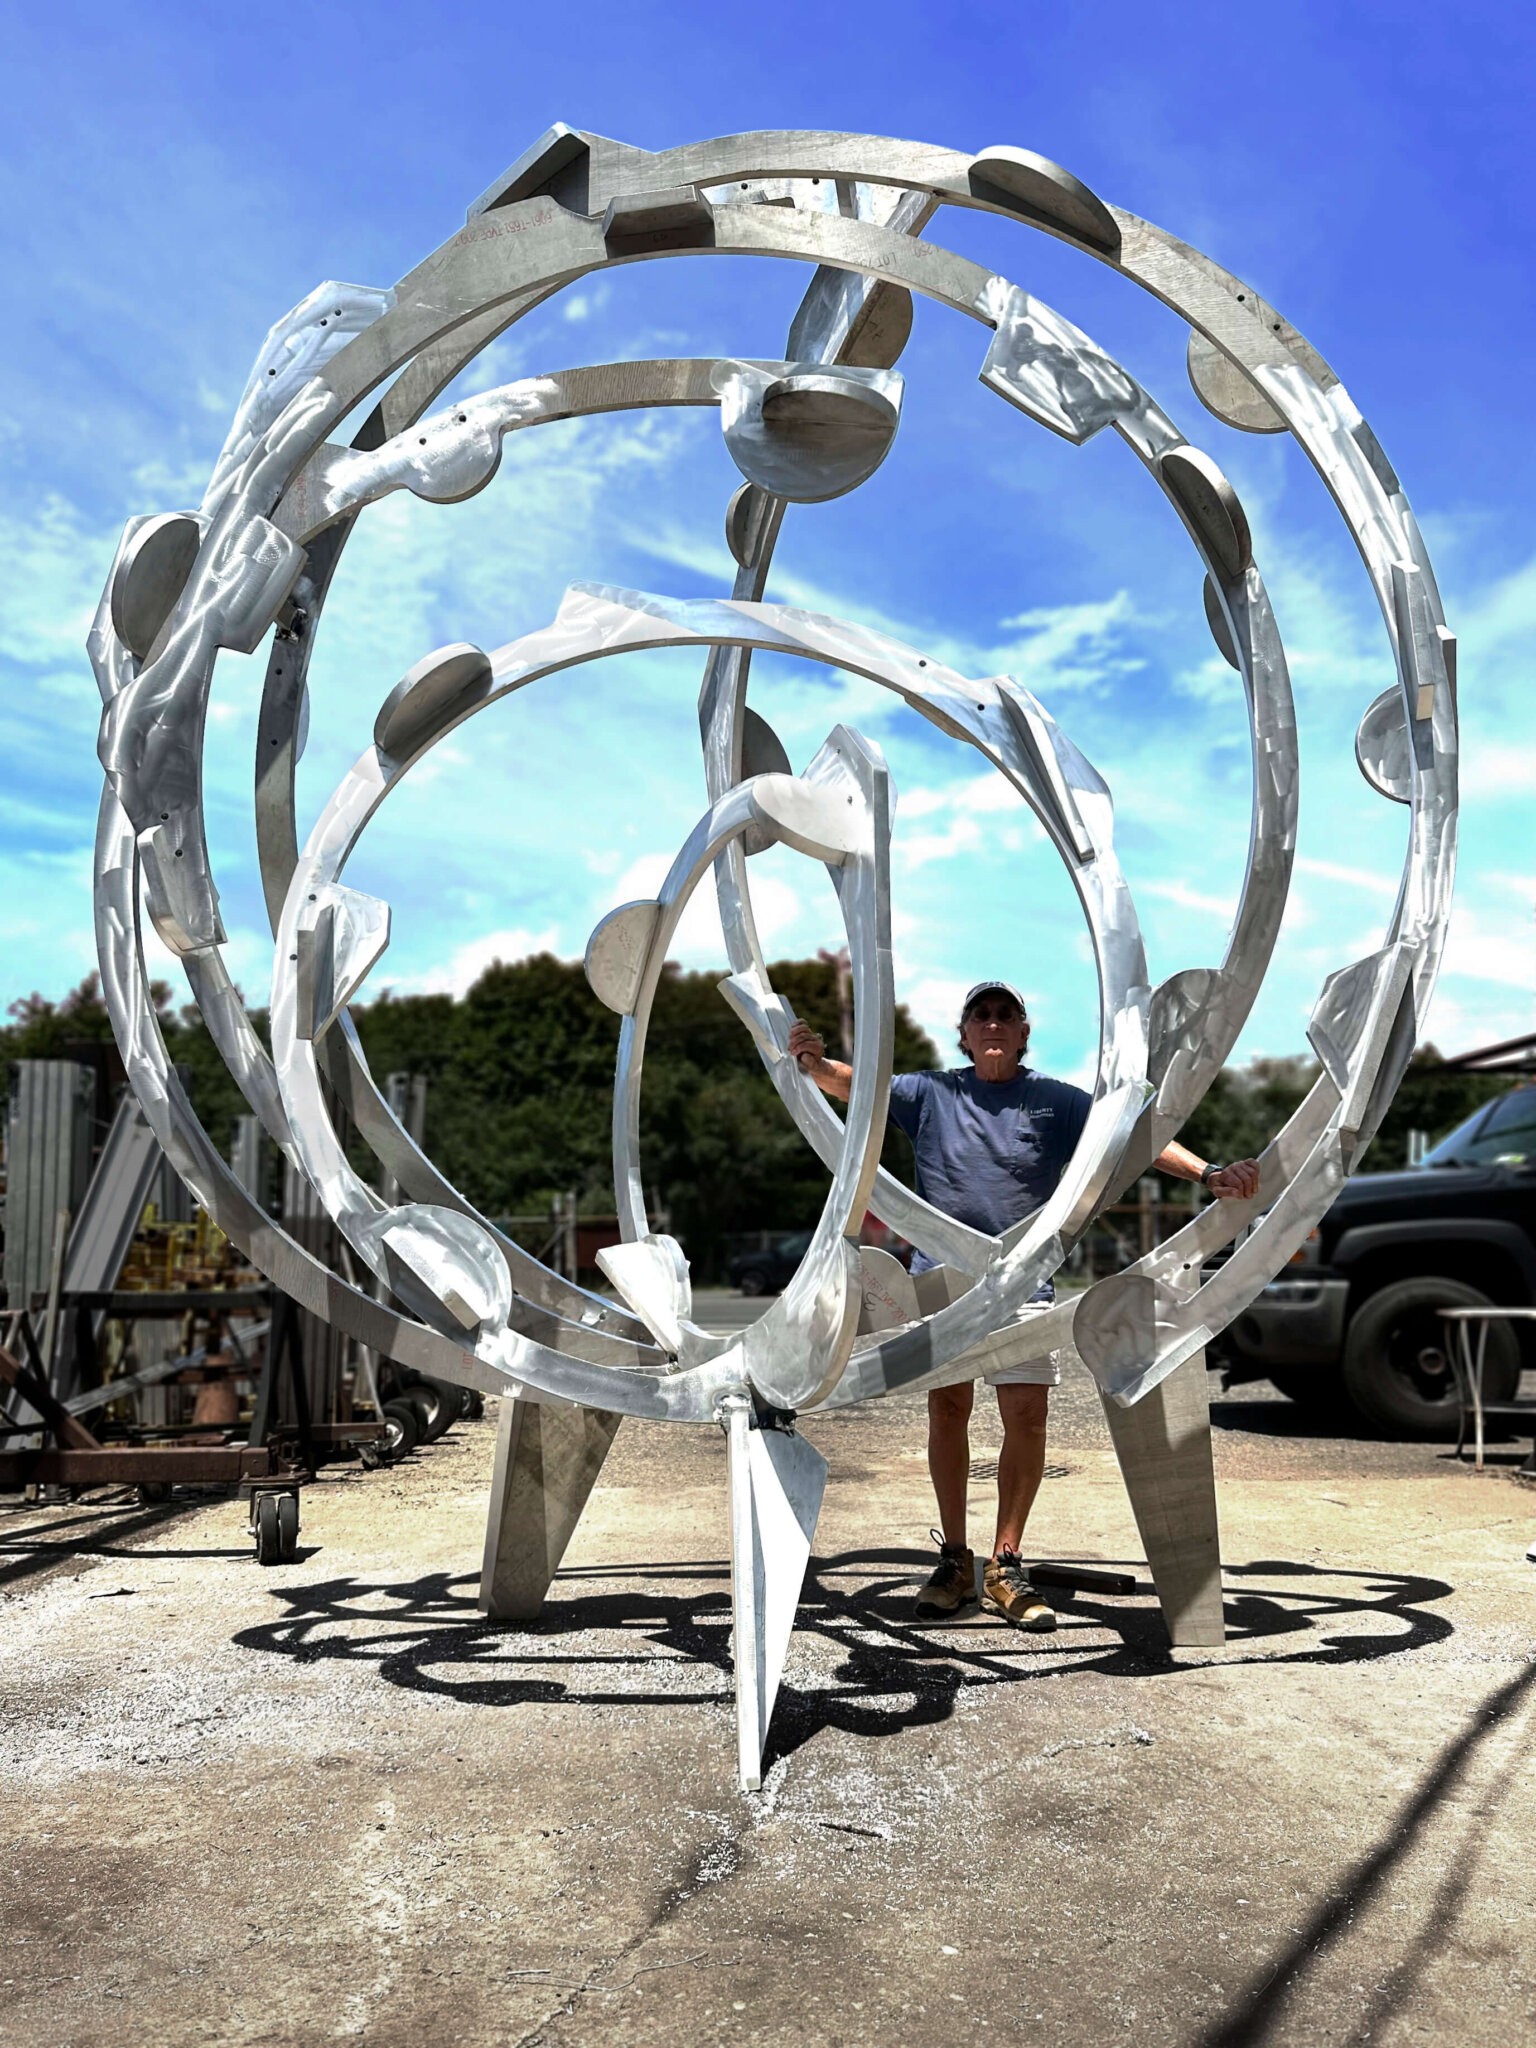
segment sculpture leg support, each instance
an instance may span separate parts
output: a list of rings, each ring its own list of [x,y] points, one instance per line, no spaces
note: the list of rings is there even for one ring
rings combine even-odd
[[[610,1412],[507,1399],[502,1402],[478,1606],[491,1619],[528,1622],[537,1618],[550,1585],[597,1478],[622,1418]]]
[[[1215,1646],[1225,1642],[1218,1524],[1204,1350],[1195,1354],[1130,1409],[1107,1400],[1103,1402],[1111,1434],[1172,1645],[1177,1647]]]
[[[763,1753],[829,1470],[825,1460],[804,1438],[784,1430],[755,1428],[750,1400],[741,1394],[726,1397],[721,1410],[728,1446],[731,1536],[733,1638],[740,1784],[745,1791],[761,1786]]]

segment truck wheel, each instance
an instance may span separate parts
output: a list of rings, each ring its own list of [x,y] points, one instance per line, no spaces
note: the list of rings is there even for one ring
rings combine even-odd
[[[1489,1297],[1467,1283],[1429,1276],[1390,1283],[1364,1301],[1349,1323],[1342,1359],[1342,1378],[1346,1392],[1366,1421],[1396,1436],[1429,1439],[1455,1438],[1460,1420],[1454,1380],[1446,1347],[1446,1333],[1437,1313],[1440,1308],[1489,1306]],[[1483,1382],[1485,1400],[1504,1400],[1512,1397],[1520,1376],[1519,1340],[1511,1326],[1495,1324],[1489,1327]]]

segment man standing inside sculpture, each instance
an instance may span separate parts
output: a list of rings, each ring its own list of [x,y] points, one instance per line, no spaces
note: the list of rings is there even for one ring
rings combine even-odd
[[[1031,1026],[1022,995],[1006,981],[983,981],[967,992],[959,1024],[959,1045],[971,1064],[949,1071],[922,1071],[893,1077],[889,1117],[914,1143],[917,1192],[933,1206],[991,1237],[1000,1236],[1051,1197],[1082,1131],[1091,1099],[1085,1091],[1023,1066]],[[1005,1436],[998,1466],[998,1512],[994,1543],[983,1574],[984,1598],[1017,1626],[1039,1633],[1054,1628],[1057,1616],[1024,1574],[1018,1546],[1044,1470],[1048,1390],[1060,1377],[1054,1358],[1044,1357],[986,1375],[996,1391]],[[947,1619],[975,1602],[974,1556],[967,1539],[968,1426],[974,1399],[973,1381],[929,1391],[928,1461],[941,1523],[941,1559],[920,1595],[916,1611],[920,1619]],[[1260,1169],[1252,1159],[1223,1167],[1205,1161],[1178,1144],[1169,1144],[1154,1164],[1174,1177],[1200,1182],[1217,1196],[1246,1200],[1258,1191]],[[826,1057],[824,1041],[799,1020],[791,1028],[788,1050],[824,1092],[847,1101],[852,1068]],[[1042,1306],[1055,1298],[1049,1281],[1034,1298]],[[913,1273],[936,1263],[917,1253]]]

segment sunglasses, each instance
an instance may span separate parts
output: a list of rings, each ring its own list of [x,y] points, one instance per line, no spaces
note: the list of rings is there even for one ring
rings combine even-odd
[[[1022,1014],[1015,1004],[1004,1001],[996,1003],[981,1001],[974,1005],[966,1014],[966,1022],[976,1021],[981,1023],[1023,1021]]]

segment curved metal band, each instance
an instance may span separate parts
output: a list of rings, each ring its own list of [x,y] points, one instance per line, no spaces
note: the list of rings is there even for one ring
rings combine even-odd
[[[737,206],[705,208],[692,250],[655,246],[643,226],[658,179],[709,186],[747,177],[830,176],[924,193],[913,215],[934,199],[1006,212],[1112,262],[1178,310],[1239,367],[1318,468],[1355,536],[1380,601],[1399,670],[1409,757],[1410,829],[1399,901],[1382,950],[1329,977],[1309,1031],[1326,1071],[1316,1091],[1274,1143],[1283,1196],[1210,1286],[1189,1288],[1160,1255],[1200,1251],[1238,1206],[1198,1219],[1141,1269],[1090,1290],[1074,1316],[1083,1356],[1111,1391],[1132,1399],[1240,1308],[1306,1230],[1377,1125],[1412,1047],[1443,944],[1454,858],[1455,726],[1451,642],[1419,530],[1381,449],[1320,357],[1218,266],[1018,151],[973,158],[874,138],[766,134],[653,155],[587,137],[586,203],[641,225],[614,235],[540,197],[485,212],[391,293],[343,301],[354,337],[329,356],[270,419],[255,406],[248,431],[232,435],[199,519],[203,537],[191,583],[137,672],[96,622],[91,652],[107,703],[101,755],[133,820],[157,925],[181,952],[203,952],[221,939],[203,832],[197,747],[208,671],[218,647],[254,645],[306,566],[276,511],[283,491],[334,421],[395,366],[411,358],[378,412],[378,439],[506,322],[565,282],[609,262],[708,249],[804,258],[942,298],[997,328],[987,380],[1050,425],[1079,439],[1111,420],[1166,483],[1166,421],[1097,373],[1086,414],[1063,404],[1062,379],[1040,378],[1043,357],[1062,337],[1022,293],[955,257],[863,221]],[[1218,981],[1175,976],[1154,1019],[1158,1099],[1138,1145],[1177,1124],[1235,1038],[1246,987],[1273,940],[1275,875],[1290,855],[1271,830],[1256,834],[1238,927]],[[1255,735],[1280,704],[1258,662],[1252,607],[1263,592],[1231,568],[1186,499],[1179,507],[1209,564],[1254,704]],[[953,1352],[960,1334],[1007,1310],[990,1297],[1016,1265],[1012,1255],[913,1339],[892,1340],[889,1385],[912,1381],[912,1342]],[[740,776],[737,708],[710,734],[710,764]],[[1076,1160],[1040,1227],[1064,1222],[1089,1196]],[[1283,819],[1295,790],[1256,775],[1255,813]],[[672,1393],[634,1391],[635,1412],[674,1412]],[[202,976],[215,1016],[227,1015],[229,995],[213,969]],[[327,568],[324,534],[308,569],[322,599]],[[538,1347],[509,1336],[508,1352],[542,1370]],[[226,1019],[237,1066],[251,1051],[237,1019]],[[767,506],[757,528],[770,547],[777,516]],[[121,976],[115,1001],[148,1001]],[[1174,1262],[1198,1281],[1199,1257]],[[725,860],[739,884],[740,854]]]
[[[317,1070],[297,1032],[295,975],[302,906],[336,888],[351,852],[378,805],[428,749],[470,715],[528,683],[615,652],[729,641],[833,664],[892,688],[951,733],[971,739],[1014,783],[1070,858],[1092,931],[1104,985],[1100,1003],[1106,1026],[1098,1090],[1087,1131],[1057,1197],[1026,1224],[990,1269],[987,1281],[935,1336],[953,1351],[977,1340],[972,1326],[985,1305],[994,1318],[1015,1314],[1063,1255],[1063,1233],[1083,1226],[1125,1143],[1144,1096],[1146,990],[1144,958],[1130,897],[1112,859],[1108,790],[1021,689],[1005,678],[977,681],[961,677],[876,633],[782,608],[702,601],[689,604],[577,586],[552,626],[512,644],[492,656],[493,687],[467,705],[449,703],[437,725],[400,758],[373,747],[361,756],[324,810],[295,871],[279,930],[272,1007],[274,1054],[289,1120],[304,1153],[304,1167],[339,1224],[373,1263],[382,1205],[352,1171],[325,1121]],[[753,1344],[741,1339],[729,1352],[738,1379],[754,1368]],[[1049,747],[1054,776],[1045,767],[1041,746]]]
[[[1185,1095],[1196,1093],[1220,1064],[1248,1011],[1258,982],[1250,963],[1267,949],[1261,935],[1277,928],[1293,833],[1293,817],[1282,814],[1286,796],[1294,812],[1294,772],[1287,777],[1256,777],[1257,803],[1276,792],[1282,799],[1281,814],[1258,817],[1254,841],[1272,851],[1264,888],[1248,887],[1228,959],[1250,967],[1240,982],[1226,969],[1206,971],[1201,1000],[1185,1006],[1185,1041],[1200,1047],[1199,1065],[1185,1060]],[[1032,371],[1036,384],[1052,381],[1064,405],[1070,377],[1088,363],[1101,370],[1105,362],[1077,331],[1000,280],[965,265],[968,287],[980,280],[979,303],[965,304],[951,291],[937,293],[978,318],[996,320],[1004,347],[995,345],[988,376],[1006,391],[1009,379]],[[1280,698],[1255,741],[1255,757],[1274,762],[1273,744],[1286,736],[1288,701],[1283,662],[1260,587],[1255,587],[1252,610],[1246,586],[1230,600],[1243,619],[1236,638],[1245,655],[1245,682],[1257,671],[1271,687],[1266,702]],[[1113,423],[1155,473],[1159,456],[1182,445],[1179,435],[1139,387],[1112,366],[1114,374],[1098,377],[1101,394],[1093,428]],[[589,373],[583,390],[566,392],[563,379],[541,380],[509,403],[506,394],[491,394],[486,403],[517,424],[566,414],[581,405],[629,402],[629,374],[614,371],[604,392],[601,372]],[[875,1206],[890,1209],[899,1229],[942,1245],[943,1254],[970,1271],[978,1269],[988,1247],[927,1208],[911,1209],[913,1200],[883,1176]],[[687,392],[688,365],[640,365],[634,381],[653,394]],[[427,1190],[419,1162],[400,1158],[401,1132],[386,1161],[401,1183]],[[313,478],[294,485],[301,506],[317,503]],[[467,440],[484,432],[472,412],[458,419]],[[392,1131],[386,1110],[378,1109],[373,1122],[387,1141]],[[1213,571],[1205,537],[1178,507]],[[285,502],[275,510],[277,524],[298,522]],[[1082,344],[1064,369],[1057,360],[1066,345]],[[749,970],[762,964],[747,957],[732,962]],[[410,453],[397,449],[395,475]],[[889,260],[881,268],[888,279],[896,268]],[[459,477],[462,466],[449,462],[450,476]],[[738,918],[726,921],[729,934],[738,930]],[[886,241],[905,241],[877,228]],[[823,1143],[835,1134],[823,1126]],[[488,480],[493,461],[478,479]],[[820,1104],[812,1114],[826,1118]]]

